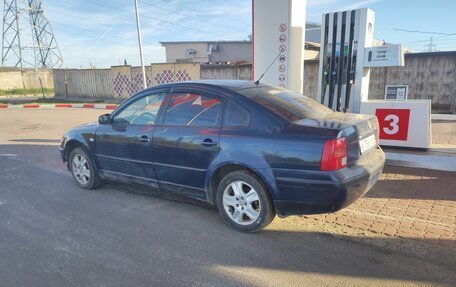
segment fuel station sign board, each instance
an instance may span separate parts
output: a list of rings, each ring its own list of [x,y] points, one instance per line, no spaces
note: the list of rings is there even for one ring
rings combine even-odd
[[[305,17],[306,0],[252,0],[253,11],[252,15],[253,19],[253,80],[257,80],[262,77],[261,82],[284,87],[301,93],[303,85],[303,76]]]
[[[430,114],[431,108],[431,104],[430,100],[414,100],[394,102],[392,101],[379,101],[371,101],[363,102],[361,106],[361,113],[375,115],[379,123],[379,133],[380,145],[423,148],[429,148],[431,144],[431,119]]]
[[[407,141],[408,137],[410,120],[410,109],[384,109],[380,108],[375,110],[375,114],[379,122],[379,135],[380,139],[391,140]]]

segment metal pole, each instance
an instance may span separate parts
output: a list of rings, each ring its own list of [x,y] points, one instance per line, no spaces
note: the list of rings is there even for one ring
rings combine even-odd
[[[4,6],[6,6],[5,0],[3,6],[2,22],[3,26],[2,27],[2,60],[1,64],[3,67],[5,58],[4,56],[5,44],[4,45],[5,33],[5,19],[6,11],[4,10],[8,9]]]
[[[21,68],[23,68],[22,48],[21,49],[20,38],[19,21],[19,15],[17,5],[17,1],[15,1],[15,9],[16,21],[16,25],[18,41],[18,48],[19,52],[20,64]]]
[[[138,41],[140,54],[141,65],[143,81],[143,88],[145,89],[147,88],[145,71],[144,60],[143,52],[142,47],[142,41],[140,29],[140,24],[138,6],[138,2],[139,1],[135,0],[135,4],[136,20],[138,37]]]

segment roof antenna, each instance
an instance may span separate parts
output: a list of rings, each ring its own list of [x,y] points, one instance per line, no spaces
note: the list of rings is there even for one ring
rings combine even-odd
[[[260,81],[263,77],[265,74],[275,62],[277,59],[281,54],[280,51],[277,56],[276,56],[274,60],[265,71],[259,78],[259,79],[254,82],[257,86],[258,85]]]

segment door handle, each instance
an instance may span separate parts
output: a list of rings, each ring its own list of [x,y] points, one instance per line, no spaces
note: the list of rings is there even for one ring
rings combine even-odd
[[[151,141],[151,140],[148,136],[144,135],[143,135],[139,137],[139,141],[143,143],[147,143]]]
[[[207,138],[208,139],[204,139],[201,143],[202,146],[209,147],[216,146],[217,144],[217,142],[215,142],[211,139]]]

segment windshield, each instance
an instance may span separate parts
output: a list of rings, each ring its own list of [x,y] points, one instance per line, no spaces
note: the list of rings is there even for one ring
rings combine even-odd
[[[295,121],[305,119],[310,119],[321,118],[326,116],[334,111],[312,99],[301,94],[279,87],[264,86],[262,87],[249,88],[239,91],[239,92],[280,116],[290,121]]]

